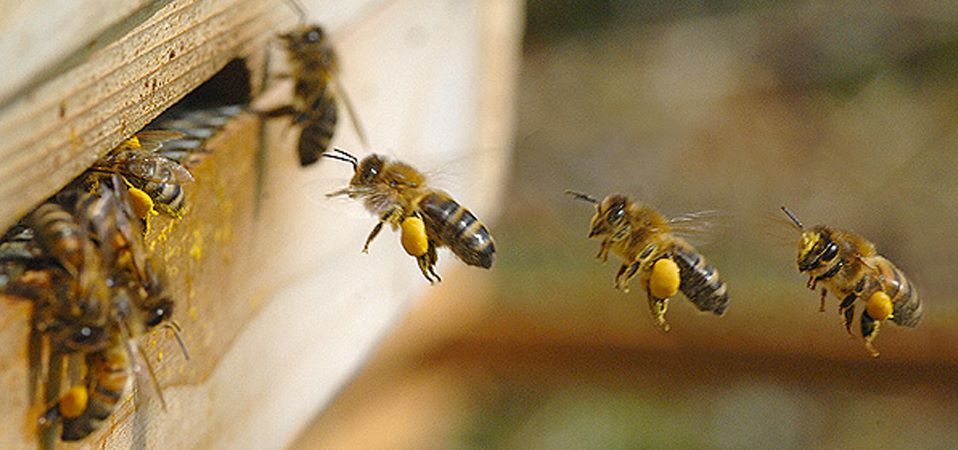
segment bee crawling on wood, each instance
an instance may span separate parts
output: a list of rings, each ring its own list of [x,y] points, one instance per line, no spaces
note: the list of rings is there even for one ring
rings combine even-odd
[[[388,159],[382,155],[372,154],[360,160],[343,150],[336,149],[322,156],[351,164],[354,169],[354,174],[347,187],[329,194],[329,197],[342,196],[362,200],[366,208],[379,217],[379,221],[367,238],[362,252],[368,252],[369,245],[387,223],[395,230],[401,229],[401,240],[404,250],[416,259],[423,276],[431,283],[442,280],[435,271],[438,247],[448,247],[461,260],[469,265],[487,268],[492,267],[495,247],[490,231],[473,214],[445,192],[429,187],[422,173],[406,163]]]
[[[194,181],[191,172],[179,162],[159,152],[165,142],[185,138],[184,134],[176,131],[162,130],[145,130],[137,133],[123,142],[105,157],[95,163],[89,171],[96,182],[99,180],[98,174],[121,174],[120,185],[114,185],[114,189],[125,189],[129,192],[131,204],[136,216],[144,220],[159,211],[173,218],[181,217],[184,207],[185,192],[182,185]]]
[[[783,206],[782,209],[801,234],[797,259],[798,270],[809,275],[807,287],[815,291],[819,282],[822,286],[819,311],[825,311],[825,300],[829,290],[840,300],[839,311],[843,318],[843,324],[850,335],[856,302],[861,301],[865,307],[860,316],[860,327],[866,350],[875,358],[880,354],[873,344],[882,322],[890,320],[898,325],[912,328],[917,326],[923,317],[923,310],[917,291],[904,273],[889,260],[879,254],[873,243],[856,234],[822,225],[806,228],[790,210]]]
[[[125,393],[129,373],[145,367],[161,403],[165,403],[153,370],[134,339],[159,326],[170,328],[187,359],[188,353],[179,335],[179,326],[171,320],[173,300],[167,292],[165,275],[158,262],[146,252],[128,189],[109,186],[123,186],[120,173],[113,172],[108,183],[97,183],[93,191],[82,189],[65,192],[38,208],[6,235],[0,245],[0,288],[4,294],[33,301],[34,309],[29,354],[38,367],[45,359],[47,381],[40,400],[43,412],[39,419],[42,447],[49,447],[56,425],[61,424],[60,439],[78,441],[101,427]],[[70,366],[65,378],[69,386],[64,392],[64,365]],[[34,375],[39,379],[41,369],[37,368]]]
[[[720,278],[716,269],[707,263],[694,247],[676,234],[679,228],[689,228],[690,223],[698,221],[711,212],[695,213],[668,219],[649,207],[620,194],[612,194],[600,201],[586,194],[572,191],[565,191],[574,198],[594,204],[596,211],[591,221],[589,237],[602,239],[597,259],[606,262],[610,251],[623,261],[615,277],[614,288],[628,292],[629,282],[638,275],[642,289],[646,291],[649,305],[656,326],[663,331],[670,331],[670,326],[665,318],[669,299],[680,290],[700,310],[722,316],[728,306],[727,286]]]

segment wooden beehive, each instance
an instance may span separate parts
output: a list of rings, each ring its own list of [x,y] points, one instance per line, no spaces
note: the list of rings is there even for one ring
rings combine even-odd
[[[351,168],[344,164],[323,162],[309,169],[299,168],[293,149],[295,135],[285,119],[264,123],[249,113],[237,116],[207,143],[212,153],[192,168],[196,181],[188,186],[189,213],[180,221],[157,218],[146,243],[167,261],[178,303],[176,315],[193,358],[186,362],[166,332],[157,332],[140,340],[157,372],[169,407],[163,412],[155,396],[138,384],[105,428],[76,445],[163,448],[272,448],[285,446],[308,420],[341,388],[405,308],[427,285],[392,233],[384,233],[365,256],[358,252],[374,220],[355,205],[324,200],[325,190],[347,182]],[[44,0],[2,9],[0,56],[12,69],[0,73],[0,225],[6,228],[62,187],[120,141],[142,127],[236,59],[249,69],[251,94],[267,103],[286,99],[289,85],[266,76],[264,67],[283,67],[274,34],[297,24],[295,12],[282,0],[147,1],[115,0],[64,7],[61,1]],[[511,102],[517,57],[519,5],[509,1],[356,1],[344,5],[333,1],[306,2],[306,9],[330,32],[342,59],[343,78],[375,148],[431,169],[456,161],[457,197],[483,218],[490,219],[507,162],[512,116]],[[35,445],[28,395],[26,345],[30,304],[3,298],[0,311],[0,448],[28,448]],[[333,144],[365,155],[347,121],[339,127]],[[454,264],[440,264],[440,272],[453,277]]]

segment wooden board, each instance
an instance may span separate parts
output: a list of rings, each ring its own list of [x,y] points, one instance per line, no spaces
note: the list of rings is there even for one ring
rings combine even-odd
[[[278,27],[294,22],[292,11],[276,2],[223,0],[202,2],[170,2],[123,35],[89,54],[84,61],[72,64],[43,84],[10,101],[0,115],[0,188],[0,228],[5,228],[59,189],[126,136],[142,127],[233,59],[263,48]]]

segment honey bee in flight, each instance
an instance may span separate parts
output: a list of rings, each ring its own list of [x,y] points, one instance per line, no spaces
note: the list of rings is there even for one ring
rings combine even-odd
[[[441,280],[434,270],[437,259],[437,248],[446,246],[461,260],[469,265],[488,268],[492,266],[495,247],[490,231],[474,215],[445,192],[429,187],[423,174],[404,162],[391,160],[381,155],[372,154],[360,160],[339,148],[322,156],[350,163],[354,169],[354,174],[347,187],[329,194],[328,197],[345,196],[362,201],[367,209],[379,217],[379,221],[367,238],[362,252],[368,252],[369,245],[387,223],[395,230],[401,228],[401,242],[406,252],[416,258],[421,272],[430,283]]]
[[[285,46],[294,86],[293,103],[263,113],[268,117],[292,116],[294,125],[303,125],[298,144],[299,163],[304,167],[315,163],[329,147],[338,121],[338,103],[342,101],[362,146],[368,148],[366,136],[353,107],[339,79],[339,60],[327,34],[320,25],[305,23],[306,15],[304,9],[293,0],[288,2],[300,15],[301,25],[279,36]]]
[[[623,260],[614,280],[614,287],[628,292],[628,283],[635,277],[639,275],[640,284],[646,292],[649,305],[656,326],[663,331],[670,331],[670,326],[665,318],[669,299],[680,290],[700,310],[722,316],[728,305],[727,285],[719,278],[717,270],[706,262],[694,247],[675,233],[684,225],[701,219],[707,213],[695,213],[674,218],[670,220],[651,208],[620,194],[612,194],[600,201],[586,194],[572,191],[567,191],[573,198],[595,204],[596,212],[591,221],[589,238],[602,238],[597,258],[606,262],[610,251]]]
[[[850,334],[857,300],[863,301],[865,307],[860,316],[860,328],[867,352],[874,357],[880,356],[873,344],[882,321],[889,320],[901,326],[916,327],[923,317],[923,310],[917,291],[901,270],[878,253],[873,243],[856,234],[822,225],[806,228],[789,209],[781,208],[801,233],[797,263],[799,271],[810,276],[806,287],[816,291],[818,283],[822,284],[820,304],[820,311],[824,311],[826,295],[830,290],[840,301],[839,312],[843,317],[843,323]]]

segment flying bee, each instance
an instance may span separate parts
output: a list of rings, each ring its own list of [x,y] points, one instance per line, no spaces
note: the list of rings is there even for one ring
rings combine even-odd
[[[605,262],[610,251],[623,260],[614,280],[614,288],[628,292],[629,281],[639,275],[640,284],[646,292],[649,305],[656,326],[663,331],[670,331],[670,326],[665,318],[669,299],[680,290],[699,310],[722,316],[728,305],[727,287],[714,267],[708,264],[694,247],[676,234],[679,228],[704,216],[709,213],[695,213],[668,219],[650,207],[621,194],[612,194],[600,201],[588,195],[571,191],[566,192],[575,198],[595,204],[596,212],[591,221],[589,237],[602,239],[597,258]]]
[[[367,252],[370,244],[385,224],[402,231],[401,239],[405,251],[416,259],[423,276],[431,283],[441,280],[434,270],[437,259],[437,248],[448,247],[461,260],[469,265],[488,268],[492,266],[495,247],[491,233],[474,215],[445,192],[429,187],[423,174],[405,162],[390,160],[381,155],[371,154],[360,161],[354,156],[340,149],[335,149],[330,153],[323,153],[325,157],[350,163],[354,169],[354,174],[347,187],[326,195],[330,197],[345,196],[362,201],[367,209],[379,217],[379,221],[367,238],[362,252]]]
[[[355,110],[340,81],[339,70],[339,60],[327,34],[320,25],[305,23],[305,12],[297,3],[290,2],[299,13],[303,23],[290,31],[279,36],[285,47],[294,87],[292,104],[279,107],[264,113],[268,117],[292,116],[294,125],[304,124],[298,142],[299,163],[304,167],[315,163],[329,147],[338,121],[338,103],[341,101],[347,112],[356,134],[364,148],[368,148],[366,135],[359,121]]]
[[[784,207],[781,208],[801,233],[797,262],[799,271],[809,275],[807,287],[816,291],[818,283],[822,284],[819,310],[824,312],[827,293],[831,291],[840,301],[839,312],[843,318],[843,325],[850,334],[855,311],[855,302],[861,300],[865,307],[860,316],[860,328],[866,349],[873,358],[880,355],[873,342],[883,321],[890,320],[900,326],[916,327],[923,317],[923,309],[916,290],[900,269],[878,253],[873,243],[856,234],[822,225],[806,228],[791,211]]]
[[[184,134],[176,131],[160,130],[146,130],[138,133],[123,142],[107,156],[94,164],[90,171],[94,173],[118,174],[122,176],[120,185],[114,185],[115,189],[126,188],[130,193],[130,200],[137,216],[144,219],[155,213],[154,208],[173,218],[179,218],[183,213],[185,193],[182,185],[194,181],[190,171],[177,161],[158,152],[166,141],[182,139]]]

